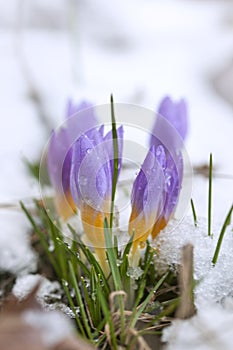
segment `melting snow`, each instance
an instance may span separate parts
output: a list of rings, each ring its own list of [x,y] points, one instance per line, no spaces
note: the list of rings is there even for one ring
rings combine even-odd
[[[195,350],[217,350],[221,349],[228,350],[232,350],[232,346],[233,328],[232,330],[233,317],[232,308],[230,311],[224,309],[219,305],[212,305],[207,303],[205,307],[201,308],[195,316],[188,320],[175,320],[172,325],[163,331],[163,341],[169,344],[164,348],[167,350],[186,350],[190,349]]]
[[[211,302],[221,302],[224,297],[233,295],[233,263],[232,259],[233,253],[233,233],[232,235],[233,226],[228,226],[222,245],[217,263],[214,267],[212,264],[212,260],[215,250],[220,232],[222,226],[215,226],[212,231],[213,235],[208,237],[207,228],[207,221],[204,219],[199,219],[197,228],[194,226],[192,217],[186,217],[179,225],[174,219],[160,234],[154,244],[158,251],[158,255],[155,264],[156,269],[163,270],[168,267],[175,269],[179,265],[181,257],[181,248],[188,243],[192,243],[194,247],[194,278],[198,283],[195,290],[195,302],[197,307],[204,305],[207,300]]]

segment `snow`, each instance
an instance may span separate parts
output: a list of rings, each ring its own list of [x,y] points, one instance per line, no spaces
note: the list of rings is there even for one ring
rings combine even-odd
[[[163,331],[163,341],[169,344],[164,348],[167,350],[217,350],[221,349],[232,350],[232,340],[233,332],[232,327],[233,315],[232,310],[226,310],[215,304],[209,304],[207,301],[205,307],[201,308],[195,316],[188,320],[183,321],[179,320],[174,321],[172,325]]]
[[[176,320],[172,322],[172,326],[164,330],[163,335],[163,341],[168,342],[166,350],[175,349],[194,349],[231,349],[232,345],[231,341],[233,334],[232,329],[229,325],[233,319],[233,271],[232,267],[233,245],[233,225],[228,226],[221,248],[218,260],[214,267],[212,261],[220,232],[222,226],[216,226],[212,228],[212,236],[208,236],[207,231],[207,222],[204,218],[199,218],[197,228],[192,223],[192,217],[187,217],[179,224],[175,221],[171,222],[168,227],[161,232],[154,244],[158,252],[155,261],[155,266],[156,270],[162,272],[169,268],[176,270],[180,263],[181,259],[181,249],[185,244],[190,243],[194,245],[194,279],[197,283],[194,292],[194,302],[197,309],[197,315],[188,320]]]
[[[32,310],[28,310],[23,313],[22,317],[26,323],[39,331],[42,338],[43,343],[48,347],[53,346],[57,344],[64,339],[69,336],[73,334],[74,329],[69,319],[63,315],[59,312],[55,311],[50,312]]]
[[[18,277],[12,291],[15,296],[20,300],[25,299],[28,294],[30,293],[37,283],[41,283],[39,289],[37,293],[37,300],[43,305],[47,304],[46,303],[46,298],[50,297],[51,298],[55,299],[60,300],[61,296],[61,287],[59,283],[57,281],[51,282],[44,277],[38,274],[33,275],[31,274],[26,274],[23,276]]]
[[[233,225],[228,226],[222,244],[217,263],[213,266],[212,261],[214,254],[221,229],[220,225],[216,226],[212,228],[212,236],[208,236],[208,231],[207,221],[202,218],[198,218],[198,223],[197,227],[194,226],[192,217],[187,217],[180,223],[174,220],[161,232],[155,241],[154,245],[158,252],[155,261],[155,268],[159,271],[163,271],[169,268],[176,270],[180,263],[181,259],[181,248],[188,243],[194,244],[194,278],[197,283],[195,290],[195,303],[197,307],[201,309],[205,305],[207,300],[212,303],[219,303],[223,301],[225,297],[232,296],[233,284],[233,271],[232,267],[233,245],[233,237],[232,235]]]
[[[29,226],[26,222],[26,219],[19,210],[12,210],[11,212],[7,210],[0,210],[0,245],[1,249],[0,260],[0,270],[7,271],[20,275],[27,273],[36,271],[37,265],[37,258],[36,253],[32,251],[28,237],[26,232]],[[12,221],[14,224],[13,226]]]

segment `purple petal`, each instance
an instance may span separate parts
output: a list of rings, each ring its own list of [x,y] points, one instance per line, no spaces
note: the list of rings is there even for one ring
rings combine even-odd
[[[163,144],[167,149],[179,146],[180,149],[181,143],[176,135],[175,131],[173,131],[171,127],[172,125],[183,140],[184,140],[187,134],[188,125],[187,106],[184,98],[177,102],[173,102],[171,98],[167,96],[162,101],[159,106],[158,111],[158,115],[155,122],[152,132],[150,143],[152,145],[158,146],[159,144]],[[164,120],[164,118],[170,123],[170,127]]]
[[[92,112],[93,117],[95,118],[93,110],[93,106],[90,102],[86,101],[83,101],[78,104],[74,104],[74,103],[70,98],[67,103],[66,119],[70,118],[71,117],[75,114],[83,110],[90,109],[90,113]]]
[[[163,206],[164,198],[164,188],[165,184],[162,166],[166,160],[162,157],[165,156],[165,152],[161,152],[159,155],[159,160],[157,157],[156,150],[154,146],[152,146],[147,155],[144,161],[140,171],[133,185],[131,200],[133,210],[139,215],[142,212],[147,223],[153,217],[154,221],[160,214],[161,210]]]
[[[82,134],[93,128],[97,124],[97,120],[94,114],[94,110],[91,104],[86,102],[83,102],[76,106],[69,100],[67,110],[67,117],[66,121],[62,127],[56,132],[53,131],[50,140],[48,148],[48,170],[51,182],[53,186],[58,193],[68,192],[70,188],[70,176],[71,166],[72,150],[72,146],[76,139]],[[70,116],[75,113],[79,113],[72,117]]]
[[[182,155],[180,154],[178,158],[178,162],[175,163],[173,159],[169,156],[167,156],[167,167],[165,172],[166,186],[166,198],[163,213],[162,215],[165,219],[167,223],[168,221],[173,214],[177,205],[181,188],[183,171],[183,164]]]
[[[71,151],[69,147],[69,142],[67,134],[65,129],[61,129],[58,133],[52,132],[48,149],[48,170],[51,182],[56,191],[61,192],[68,190],[69,186],[69,175],[71,163]]]
[[[72,196],[77,205],[80,206],[81,199],[80,186],[79,181],[79,170],[83,160],[88,152],[93,148],[93,144],[89,138],[85,135],[81,135],[75,143],[73,147],[71,166],[70,179],[70,187]],[[84,177],[83,179],[83,183],[86,181]],[[86,175],[89,176],[89,174]]]
[[[68,107],[67,118],[65,124],[65,125],[68,135],[71,144],[72,144],[83,134],[87,132],[92,129],[98,125],[98,121],[95,114],[93,106],[90,104],[85,102],[81,102],[78,106],[72,106]]]
[[[176,102],[172,100],[169,96],[166,96],[162,101],[158,109],[158,113],[168,120],[176,129],[182,138],[184,140],[187,134],[187,105],[184,99],[180,99],[182,100]]]
[[[82,135],[76,142],[73,151],[71,170],[71,192],[74,199],[79,207],[84,202],[93,207],[94,209],[99,210],[103,202],[108,194],[111,181],[110,171],[106,171],[106,164],[108,160],[102,137],[98,130],[92,130],[88,134]]]

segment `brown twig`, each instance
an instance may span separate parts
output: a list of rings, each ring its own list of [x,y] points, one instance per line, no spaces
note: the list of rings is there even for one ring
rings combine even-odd
[[[180,294],[181,292],[180,299],[180,303],[177,309],[176,317],[182,319],[186,319],[192,317],[195,313],[195,307],[193,301],[193,246],[190,244],[188,244],[183,247],[182,252],[182,257],[180,271],[178,278],[179,278]]]

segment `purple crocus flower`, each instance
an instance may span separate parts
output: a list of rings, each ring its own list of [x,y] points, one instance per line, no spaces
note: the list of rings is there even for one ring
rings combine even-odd
[[[145,242],[149,235],[154,239],[161,229],[165,227],[174,212],[178,199],[181,187],[181,180],[182,162],[175,163],[172,158],[167,156],[165,148],[161,145],[157,147],[152,145],[144,161],[140,171],[134,182],[131,198],[132,209],[129,224],[129,233],[134,235],[134,239],[132,251],[133,258],[139,244]],[[177,159],[182,160],[178,156]]]
[[[75,105],[69,100],[67,109],[66,120],[63,126],[57,131],[52,131],[48,147],[47,164],[48,162],[48,171],[51,183],[55,190],[55,203],[58,214],[65,219],[69,218],[75,212],[75,205],[70,190],[70,176],[72,152],[72,145],[80,134],[94,127],[97,123],[97,122],[90,104],[86,102],[83,102],[78,105]]]
[[[177,206],[180,192],[182,183],[183,173],[183,159],[181,153],[178,154],[175,161],[167,152],[166,155],[166,164],[164,169],[165,187],[164,197],[164,201],[161,213],[154,225],[151,234],[153,240],[158,234],[167,224],[173,215]],[[161,145],[157,147],[162,147]]]
[[[165,197],[165,182],[166,180],[164,176],[166,159],[164,148],[160,145],[156,150],[156,146],[152,146],[149,151],[134,182],[131,197],[132,210],[129,222],[129,232],[130,234],[134,233],[134,241],[133,243],[132,256],[136,251],[138,244],[145,241],[151,233],[154,225],[161,214],[164,205]]]
[[[156,119],[150,141],[150,145],[154,145],[157,147],[163,145],[166,157],[166,164],[164,170],[164,176],[166,181],[166,185],[164,206],[160,216],[156,222],[151,233],[153,240],[161,230],[164,228],[174,213],[178,201],[183,175],[183,160],[182,156],[183,140],[186,138],[188,126],[187,106],[184,98],[177,102],[172,101],[172,99],[167,96],[161,102],[158,109],[158,115]]]
[[[166,96],[161,102],[158,109],[158,116],[153,127],[151,136],[150,145],[155,145],[157,146],[164,142],[164,139],[170,140],[175,137],[171,130],[166,127],[166,123],[164,123],[163,118],[172,125],[183,140],[187,137],[188,123],[187,105],[184,99],[182,99],[176,102],[172,100],[169,96]]]
[[[156,119],[150,141],[150,150],[133,185],[133,189],[131,198],[132,210],[129,222],[129,234],[134,232],[135,238],[132,250],[132,256],[134,256],[140,243],[145,242],[149,235],[154,239],[157,235],[167,224],[174,213],[180,193],[183,173],[183,163],[182,152],[183,142],[187,133],[187,109],[185,101],[183,99],[177,102],[173,102],[170,97],[165,97],[160,104],[158,111],[158,115]]]
[[[85,234],[93,246],[99,261],[105,273],[107,274],[107,269],[104,236],[104,219],[110,217],[113,170],[113,149],[112,130],[104,136],[104,127],[100,127],[99,129],[95,128],[80,136],[73,146],[72,159],[70,177],[70,183],[72,196],[80,212]],[[122,126],[117,129],[118,139],[118,151],[119,167],[118,171],[120,171],[122,155],[123,141],[123,128]]]

